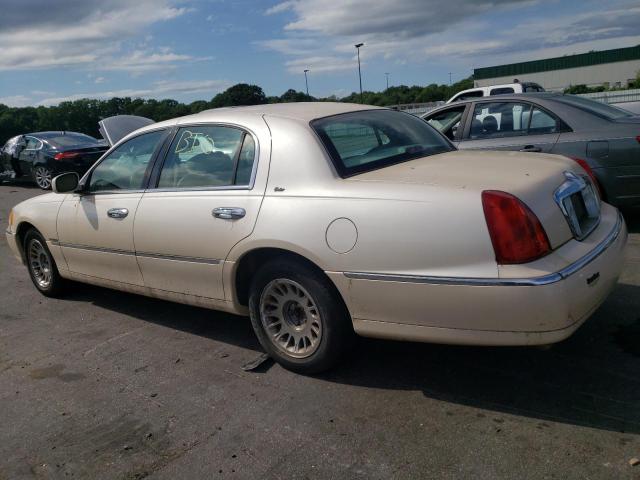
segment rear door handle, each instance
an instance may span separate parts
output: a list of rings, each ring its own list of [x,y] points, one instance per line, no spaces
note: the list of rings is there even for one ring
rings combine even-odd
[[[246,213],[245,209],[237,207],[218,207],[213,209],[212,214],[214,217],[224,219],[238,219],[244,217]]]
[[[543,150],[539,147],[537,147],[533,145],[527,145],[518,151],[525,152],[540,152]]]
[[[116,218],[118,219],[125,218],[128,214],[129,212],[127,208],[112,208],[107,211],[107,215],[112,218]]]

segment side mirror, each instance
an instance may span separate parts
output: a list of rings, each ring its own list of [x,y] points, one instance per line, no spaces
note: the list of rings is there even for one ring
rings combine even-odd
[[[58,193],[66,193],[75,191],[78,187],[79,183],[79,175],[74,172],[69,172],[56,176],[52,181],[52,188],[53,192]]]

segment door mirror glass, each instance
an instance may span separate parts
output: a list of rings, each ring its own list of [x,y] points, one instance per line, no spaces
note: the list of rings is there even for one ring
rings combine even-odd
[[[79,183],[79,175],[74,172],[69,172],[56,176],[52,181],[52,188],[53,192],[58,193],[66,193],[75,191],[78,187]]]

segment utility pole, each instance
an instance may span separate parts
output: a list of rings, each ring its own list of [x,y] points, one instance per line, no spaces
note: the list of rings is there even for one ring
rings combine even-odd
[[[449,84],[451,87],[452,81],[452,72],[450,72],[448,73],[449,77]]]
[[[304,72],[305,77],[306,93],[308,98],[309,96],[309,89],[308,85],[307,72],[311,71],[309,69],[305,69]]]
[[[361,69],[360,60],[359,49],[365,44],[363,43],[359,43],[355,45],[356,50],[357,48],[358,66],[359,79],[360,89],[360,100],[362,104],[363,102],[363,95],[362,86]]]
[[[386,88],[388,91],[389,87],[389,77],[390,73],[386,72],[385,71],[386,81]]]

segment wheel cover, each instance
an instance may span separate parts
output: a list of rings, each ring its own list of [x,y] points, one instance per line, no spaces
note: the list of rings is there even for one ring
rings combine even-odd
[[[29,257],[29,266],[35,280],[39,287],[45,289],[51,285],[52,279],[52,261],[48,253],[40,241],[35,239],[30,242],[28,253]]]
[[[47,189],[51,186],[51,172],[47,168],[42,166],[37,166],[34,170],[35,181],[40,188]]]
[[[311,295],[298,283],[289,279],[280,278],[272,281],[266,285],[261,294],[259,308],[261,322],[266,336],[276,348],[288,356],[296,358],[305,358],[311,356],[317,349],[321,342],[323,331],[323,322],[319,311]]]

